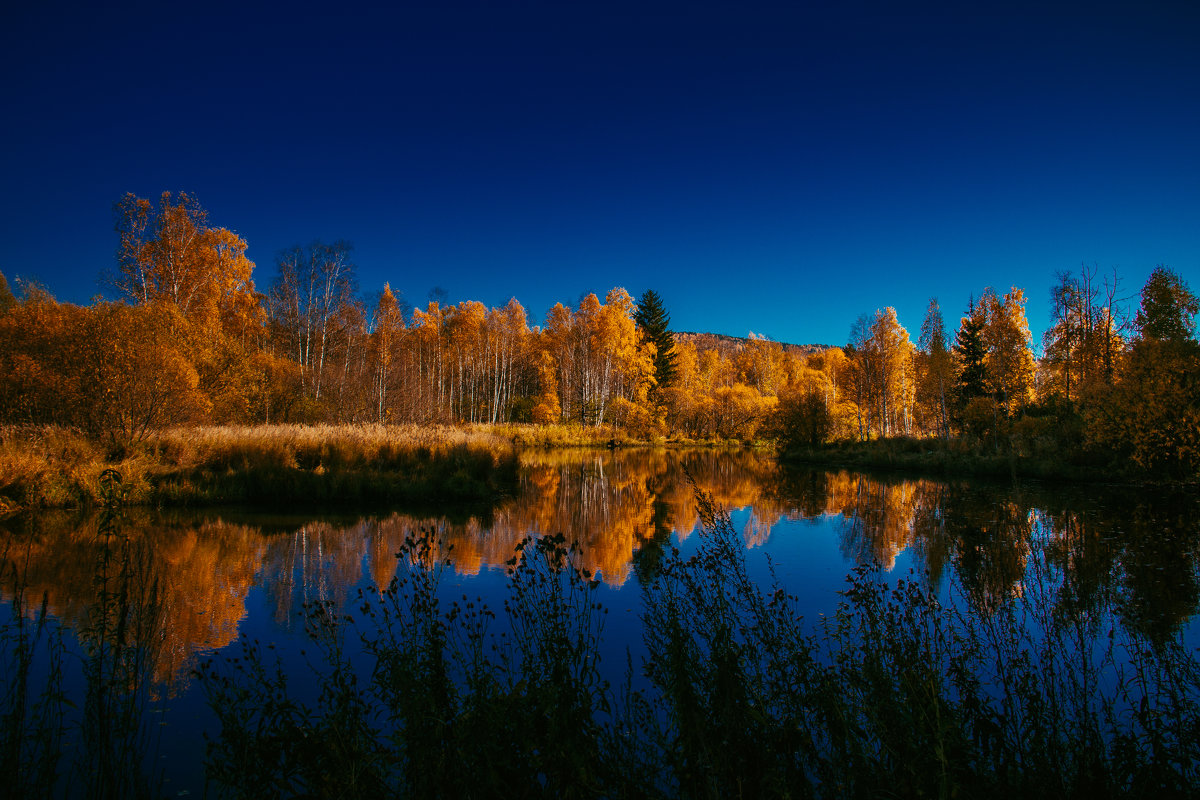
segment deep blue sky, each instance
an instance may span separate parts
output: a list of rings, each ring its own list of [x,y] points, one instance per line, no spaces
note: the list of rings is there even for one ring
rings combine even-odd
[[[411,303],[424,304],[432,287],[497,306],[515,295],[538,324],[551,304],[621,285],[635,296],[652,287],[664,297],[675,328],[745,335],[750,330],[780,341],[843,343],[856,316],[892,304],[915,340],[929,296],[939,296],[950,328],[984,286],[1026,288],[1035,340],[1046,325],[1053,274],[1086,263],[1119,270],[1126,293],[1135,295],[1156,263],[1168,264],[1200,291],[1200,12],[1193,2],[940,4],[849,2],[740,3],[402,2],[387,10],[348,3],[265,6],[160,3],[116,9],[49,2],[8,4],[1,18],[0,272],[40,280],[60,299],[85,303],[100,290],[96,276],[113,265],[112,203],[127,191],[153,198],[165,190],[194,192],[216,223],[246,238],[260,288],[270,285],[279,249],[315,239],[352,241],[364,295],[390,281]]]

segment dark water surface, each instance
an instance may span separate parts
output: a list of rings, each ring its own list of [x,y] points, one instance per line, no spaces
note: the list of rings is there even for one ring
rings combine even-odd
[[[413,531],[434,529],[449,565],[441,586],[448,597],[478,597],[499,612],[506,592],[505,564],[525,537],[560,532],[579,549],[581,564],[601,579],[600,601],[609,609],[601,648],[615,684],[623,678],[629,650],[636,665],[641,648],[640,585],[653,580],[666,548],[694,549],[700,533],[693,484],[726,510],[745,542],[751,574],[765,586],[774,578],[796,596],[807,619],[834,612],[847,572],[858,564],[879,563],[886,581],[913,573],[953,603],[981,615],[1026,592],[1033,575],[1052,584],[1043,596],[1048,618],[1105,617],[1095,629],[1123,625],[1152,640],[1182,637],[1190,644],[1198,638],[1194,617],[1199,600],[1200,501],[1191,495],[1111,487],[990,484],[781,469],[768,456],[747,452],[558,450],[522,454],[521,494],[484,514],[449,507],[435,515],[386,512],[359,516],[294,517],[225,510],[189,513],[130,510],[119,523],[119,535],[138,552],[137,573],[157,582],[146,713],[152,721],[148,765],[160,771],[164,795],[204,795],[204,732],[215,720],[191,671],[209,654],[237,656],[239,635],[273,646],[289,675],[308,676],[302,615],[305,603],[326,600],[352,611],[348,597],[386,585],[397,571],[395,554]],[[78,710],[85,706],[81,646],[96,628],[97,568],[106,552],[96,519],[62,512],[0,521],[0,550],[5,558],[3,622],[12,632],[14,587],[23,586],[26,607],[42,603],[65,632],[64,684]],[[10,640],[2,657],[13,658]]]

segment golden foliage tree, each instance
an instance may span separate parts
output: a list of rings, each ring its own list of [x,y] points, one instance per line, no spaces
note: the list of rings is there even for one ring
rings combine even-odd
[[[1010,414],[1026,406],[1033,398],[1035,367],[1031,346],[1032,339],[1025,313],[1024,291],[1014,286],[1002,299],[989,287],[980,298],[980,308],[985,321],[981,334],[987,353],[985,359],[986,385],[998,404]]]
[[[954,362],[948,344],[940,307],[936,298],[931,298],[922,326],[916,363],[917,373],[917,404],[926,429],[943,438],[949,437],[949,401],[955,380]]]
[[[6,313],[17,305],[16,298],[9,286],[7,280],[2,272],[0,272],[0,314]]]
[[[904,328],[899,322],[894,307],[876,311],[874,318],[863,316],[856,322],[851,335],[850,353],[851,369],[845,374],[858,408],[860,437],[865,436],[866,429],[873,428],[880,437],[911,432],[914,386],[912,370],[914,349]]]
[[[1135,343],[1112,391],[1088,409],[1088,440],[1091,446],[1131,462],[1142,470],[1167,474],[1173,477],[1191,480],[1200,475],[1200,345],[1193,341],[1167,341],[1146,338]]]
[[[384,422],[389,418],[389,393],[395,390],[396,379],[394,366],[398,356],[398,352],[406,325],[399,303],[389,284],[385,283],[375,310],[374,329],[371,335],[370,354],[373,367],[373,383],[377,421]]]
[[[240,331],[262,318],[252,279],[254,264],[245,257],[246,242],[228,229],[209,227],[207,214],[193,195],[164,192],[156,205],[129,193],[115,205],[118,239],[118,271],[112,282],[125,298],[136,304],[166,302],[176,306],[185,318],[212,334],[223,322]]]
[[[0,320],[0,415],[11,421],[71,425],[119,444],[139,440],[155,429],[196,419],[208,410],[207,400],[198,388],[199,379],[177,334],[181,324],[178,311],[173,305],[156,303],[134,307],[123,303],[97,303],[88,307],[60,304],[44,292],[34,291]]]
[[[1052,326],[1043,335],[1043,395],[1057,394],[1067,401],[1077,400],[1087,392],[1103,390],[1111,386],[1118,360],[1124,349],[1124,343],[1117,320],[1117,275],[1098,281],[1095,267],[1082,266],[1078,273],[1060,272],[1051,293]]]
[[[607,294],[605,305],[593,294],[586,295],[574,311],[558,303],[550,311],[542,334],[546,351],[550,353],[557,367],[556,380],[562,414],[566,420],[591,425],[599,425],[610,419],[609,406],[617,397],[636,405],[644,405],[653,375],[653,349],[646,346],[639,335],[633,318],[635,308],[632,299],[623,288],[615,288]]]
[[[1199,303],[1179,277],[1159,266],[1144,287],[1137,319],[1138,333],[1113,390],[1088,409],[1088,441],[1095,448],[1129,460],[1143,470],[1168,474],[1174,477],[1192,480],[1200,473],[1200,345],[1191,337],[1192,321]]]

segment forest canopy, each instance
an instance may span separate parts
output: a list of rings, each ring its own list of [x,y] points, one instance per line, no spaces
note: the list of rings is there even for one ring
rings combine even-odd
[[[915,341],[891,307],[864,314],[851,326],[845,347],[796,347],[753,336],[743,339],[671,332],[667,296],[650,289],[636,300],[622,287],[584,296],[574,307],[558,303],[534,326],[516,298],[499,308],[468,301],[411,307],[386,284],[367,296],[360,292],[350,243],[315,241],[281,250],[268,283],[260,288],[244,240],[227,228],[214,226],[195,196],[166,192],[154,202],[128,194],[114,205],[117,260],[107,282],[120,299],[79,306],[58,302],[40,287],[0,278],[0,423],[69,425],[115,442],[136,442],[154,430],[183,424],[300,422],[549,423],[623,428],[635,437],[742,440],[774,438],[788,448],[899,437],[934,438],[970,449],[1058,459],[1101,459],[1191,479],[1200,467],[1200,392],[1195,320],[1200,304],[1179,275],[1162,264],[1153,271],[1132,310],[1117,299],[1117,275],[1099,276],[1091,266],[1059,273],[1050,291],[1052,322],[1036,354],[1025,313],[1025,290],[981,287],[955,326],[948,327],[937,299],[932,299]]]

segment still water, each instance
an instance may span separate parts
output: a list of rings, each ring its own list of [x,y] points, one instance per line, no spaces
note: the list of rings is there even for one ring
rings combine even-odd
[[[526,537],[560,532],[579,552],[580,564],[600,580],[599,598],[607,609],[601,655],[616,684],[641,651],[640,586],[653,580],[666,549],[694,550],[701,534],[695,494],[702,491],[725,510],[744,542],[750,574],[765,587],[774,579],[795,596],[806,619],[834,613],[847,572],[858,564],[879,564],[885,581],[912,575],[952,602],[982,616],[1025,591],[1031,571],[1054,577],[1048,616],[1102,614],[1150,639],[1198,638],[1193,616],[1200,601],[1200,503],[1192,496],[1117,488],[922,480],[779,468],[769,456],[746,452],[634,450],[555,450],[523,453],[520,494],[487,511],[454,508],[332,516],[264,514],[235,509],[189,513],[130,510],[119,523],[119,536],[137,552],[135,572],[157,588],[146,711],[155,722],[146,740],[148,768],[166,795],[204,795],[204,734],[215,722],[192,672],[203,658],[237,656],[239,636],[271,645],[289,674],[308,675],[302,614],[306,603],[327,601],[349,612],[353,594],[388,585],[397,570],[396,552],[416,531],[435,531],[447,567],[441,587],[447,597],[475,597],[501,610],[507,587],[505,567]],[[14,588],[23,587],[24,619],[33,619],[41,602],[64,635],[63,683],[69,694],[84,692],[83,650],[97,628],[97,566],[108,554],[110,571],[116,564],[94,517],[54,513],[0,521],[0,551],[4,558],[5,669],[11,668]]]

